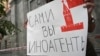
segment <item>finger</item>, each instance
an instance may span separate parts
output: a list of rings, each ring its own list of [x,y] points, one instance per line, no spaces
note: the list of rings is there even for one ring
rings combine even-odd
[[[93,8],[89,8],[88,11],[88,13],[91,13],[93,10]]]
[[[94,3],[88,2],[87,1],[86,6],[93,6],[94,8],[95,4]]]
[[[84,8],[93,7],[94,9],[95,5],[96,4],[88,2],[84,5],[86,6],[83,6]]]

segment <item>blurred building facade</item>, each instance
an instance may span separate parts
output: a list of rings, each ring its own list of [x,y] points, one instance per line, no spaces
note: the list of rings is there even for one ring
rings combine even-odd
[[[24,23],[27,19],[27,16],[26,16],[28,12],[37,8],[53,0],[11,0],[10,3],[10,9],[8,13],[7,14],[7,18],[6,16],[7,20],[8,20],[12,22],[12,23],[16,25],[16,27],[18,27],[21,31],[22,32],[17,32],[12,35],[6,36],[5,37],[2,41],[0,48],[2,50],[4,51],[0,51],[0,56],[26,56],[26,49],[22,47],[25,46],[26,46],[26,41],[27,43],[26,39],[27,41],[26,34],[26,29],[24,27]],[[95,12],[96,22],[96,28],[94,32],[91,34],[100,34],[100,15],[99,17],[100,13],[100,0],[95,0],[95,4],[96,6],[94,12]],[[11,52],[9,48],[15,48],[15,50],[11,50]],[[16,48],[16,47],[21,47],[23,48],[19,48],[17,51]],[[5,51],[5,49],[8,49],[10,51]],[[100,39],[99,40],[100,42]]]

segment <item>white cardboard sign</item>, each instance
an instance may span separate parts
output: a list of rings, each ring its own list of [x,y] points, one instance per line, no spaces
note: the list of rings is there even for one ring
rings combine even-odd
[[[83,9],[84,3],[80,0],[75,0],[77,1],[76,5],[74,2],[76,2],[72,0],[73,2],[73,4],[69,3],[72,1],[66,0],[57,0],[53,1],[32,11],[30,11],[27,15],[28,20],[27,29],[27,55],[40,56],[85,56],[86,51],[87,29],[88,24],[87,21],[88,23],[87,16],[87,11],[84,7]]]

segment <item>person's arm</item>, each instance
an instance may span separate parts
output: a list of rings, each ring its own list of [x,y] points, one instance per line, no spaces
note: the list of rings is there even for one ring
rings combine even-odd
[[[88,32],[90,33],[94,31],[95,27],[95,19],[91,16],[93,15],[91,15],[94,8],[95,7],[94,0],[87,0],[85,1],[86,5],[87,6],[83,6],[87,8],[88,12]]]
[[[94,31],[95,27],[95,19],[93,18],[91,14],[92,14],[93,8],[94,10],[95,5],[93,0],[88,0],[86,1],[86,5],[88,12],[88,32],[90,33]],[[87,39],[87,45],[86,52],[86,56],[97,56],[97,55],[93,46],[93,45],[89,39],[88,37]]]

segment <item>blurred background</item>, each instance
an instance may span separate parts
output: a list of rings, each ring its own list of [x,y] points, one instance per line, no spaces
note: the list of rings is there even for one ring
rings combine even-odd
[[[1,3],[0,8],[0,56],[27,56],[26,53],[26,41],[27,43],[26,38],[27,40],[26,35],[26,30],[25,28],[26,24],[25,24],[27,20],[26,14],[30,11],[35,9],[47,3],[53,1],[51,0],[0,0],[0,5]],[[96,21],[96,27],[93,33],[89,33],[89,35],[91,42],[92,42],[96,52],[98,55],[99,56],[100,56],[99,52],[100,54],[100,0],[94,0],[95,4],[95,7],[93,13],[92,13]],[[4,10],[6,12],[3,12],[3,8]]]

